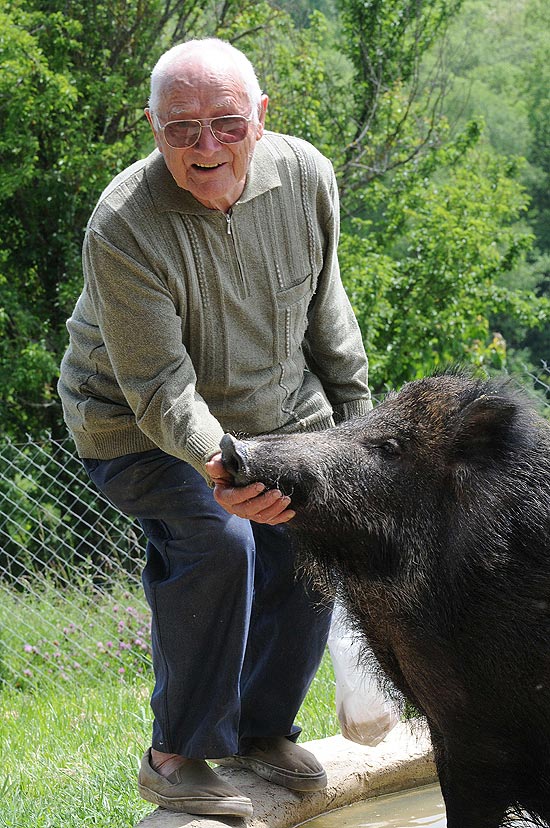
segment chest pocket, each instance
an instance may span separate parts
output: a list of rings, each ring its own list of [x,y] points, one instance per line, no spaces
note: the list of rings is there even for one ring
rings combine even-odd
[[[276,295],[278,312],[279,353],[280,359],[287,359],[301,347],[307,326],[307,312],[314,293],[314,281],[311,272],[300,282],[290,287],[279,290]]]

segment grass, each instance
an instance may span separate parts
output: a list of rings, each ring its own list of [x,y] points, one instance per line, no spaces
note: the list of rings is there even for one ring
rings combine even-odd
[[[43,584],[28,602],[19,595],[3,595],[0,622],[3,640],[0,701],[0,828],[133,828],[153,807],[139,798],[136,786],[137,771],[143,750],[150,744],[151,715],[148,702],[153,680],[149,663],[142,657],[149,655],[143,615],[137,596],[124,592],[103,596],[79,596],[68,622],[66,596],[60,596],[51,585]],[[324,737],[339,732],[334,703],[334,682],[331,664],[327,654],[296,719],[303,729],[301,741]]]
[[[0,821],[1,828],[83,828],[87,826],[108,826],[112,828],[132,828],[151,808],[139,800],[134,782],[135,773],[142,750],[147,741],[149,728],[148,689],[145,684],[107,683],[94,685],[72,686],[59,693],[23,693],[15,691],[3,692],[0,728],[0,741],[4,752],[2,767],[6,776],[0,783],[2,802]]]
[[[101,591],[84,581],[60,588],[54,581],[34,577],[24,592],[0,584],[0,683],[26,690],[42,689],[49,685],[57,689],[75,682],[95,682],[115,673],[120,676],[143,673],[150,668],[150,630],[149,613],[139,587],[134,586],[132,591],[114,584],[106,591]]]

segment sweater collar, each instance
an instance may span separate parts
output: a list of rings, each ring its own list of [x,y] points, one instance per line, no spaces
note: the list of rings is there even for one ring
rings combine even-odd
[[[210,214],[212,210],[203,205],[193,197],[191,193],[177,186],[165,163],[162,155],[156,148],[148,157],[145,162],[145,168],[147,183],[156,209],[160,212],[173,211],[190,214]],[[236,204],[247,202],[272,189],[281,186],[281,182],[275,160],[270,150],[268,135],[264,136],[256,145],[248,173],[244,190]]]

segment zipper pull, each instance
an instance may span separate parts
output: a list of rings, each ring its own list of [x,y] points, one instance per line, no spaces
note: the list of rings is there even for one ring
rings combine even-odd
[[[229,212],[225,214],[226,221],[227,225],[227,233],[228,235],[232,235],[231,228],[231,223],[232,211],[230,210]]]

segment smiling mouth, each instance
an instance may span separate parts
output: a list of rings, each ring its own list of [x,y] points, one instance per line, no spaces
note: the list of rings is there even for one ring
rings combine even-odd
[[[204,164],[194,163],[193,165],[196,169],[203,170],[209,170],[216,169],[222,166],[223,165],[222,163],[208,164]]]

